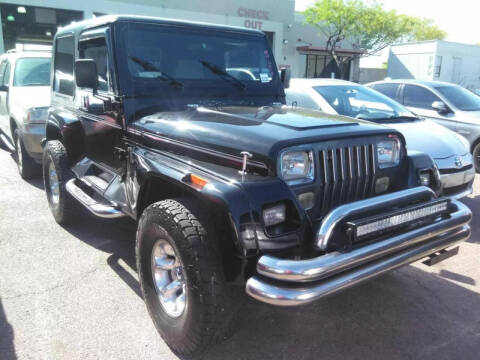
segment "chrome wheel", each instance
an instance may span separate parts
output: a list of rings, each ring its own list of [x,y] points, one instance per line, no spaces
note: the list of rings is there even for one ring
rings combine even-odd
[[[152,276],[156,292],[158,296],[160,304],[167,315],[173,318],[177,318],[183,314],[186,306],[186,289],[183,266],[174,249],[168,241],[161,239],[155,242],[152,251]]]
[[[23,167],[23,156],[21,142],[20,136],[17,136],[16,139],[16,145],[17,161],[17,165],[20,173],[22,173]]]
[[[50,198],[53,205],[56,206],[59,202],[59,195],[60,197],[59,190],[59,182],[57,172],[54,165],[53,161],[50,161],[48,171],[48,184],[50,192]]]

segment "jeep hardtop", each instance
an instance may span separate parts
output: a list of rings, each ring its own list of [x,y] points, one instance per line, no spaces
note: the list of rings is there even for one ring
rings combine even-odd
[[[166,343],[178,354],[198,353],[227,333],[244,293],[262,302],[275,305],[298,305],[308,303],[403,265],[428,257],[431,264],[457,252],[452,246],[470,237],[471,211],[454,199],[439,198],[439,175],[430,157],[420,153],[407,156],[404,137],[393,129],[358,120],[285,105],[284,87],[288,87],[288,70],[279,71],[264,33],[240,28],[133,16],[108,16],[70,25],[59,30],[54,39],[51,104],[44,143],[43,172],[48,204],[58,224],[73,223],[81,214],[81,206],[101,218],[131,217],[138,222],[136,241],[137,270],[144,298],[153,322]]]

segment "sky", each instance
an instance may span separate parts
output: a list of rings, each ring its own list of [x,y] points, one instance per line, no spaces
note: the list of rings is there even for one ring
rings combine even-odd
[[[457,0],[453,1],[439,0],[378,0],[378,2],[383,4],[386,9],[393,9],[400,13],[413,16],[424,17],[431,19],[442,29],[448,33],[446,40],[465,43],[474,44],[480,42],[480,33],[479,29],[480,17],[480,0]],[[296,0],[296,10],[300,11],[304,9],[314,2],[314,0]]]

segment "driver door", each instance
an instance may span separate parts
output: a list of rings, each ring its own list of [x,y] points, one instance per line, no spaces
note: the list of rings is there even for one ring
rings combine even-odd
[[[80,118],[85,134],[85,149],[88,158],[97,164],[116,173],[121,173],[123,166],[123,162],[119,156],[118,149],[120,149],[123,135],[123,126],[120,115],[108,106],[115,100],[113,88],[111,72],[111,52],[107,43],[106,30],[102,29],[82,34],[79,43],[79,59],[92,59],[96,62],[98,75],[98,93],[94,95],[91,89],[78,89],[77,94],[80,104]]]

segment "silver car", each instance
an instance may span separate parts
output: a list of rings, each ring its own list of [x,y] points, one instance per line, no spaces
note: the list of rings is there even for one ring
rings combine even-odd
[[[45,126],[50,100],[50,80],[51,54],[47,52],[27,51],[10,51],[0,57],[0,141],[8,148],[16,153],[18,169],[22,178],[30,178],[40,174],[40,167],[43,150],[40,143],[45,136]]]
[[[480,96],[458,85],[450,83],[435,81],[403,80],[391,80],[371,83],[366,85],[399,102],[418,115],[434,121],[465,137],[468,141],[470,145],[470,149],[474,159],[474,164],[477,172],[480,172]]]
[[[367,87],[350,82],[332,79],[292,79],[289,87],[286,91],[287,105],[321,110],[327,113],[344,115],[387,125],[396,129],[404,135],[409,152],[419,151],[429,154],[435,161],[439,170],[445,194],[453,197],[460,198],[472,192],[472,186],[475,174],[468,142],[462,137],[442,126],[431,121],[420,118],[401,105],[387,97]]]

